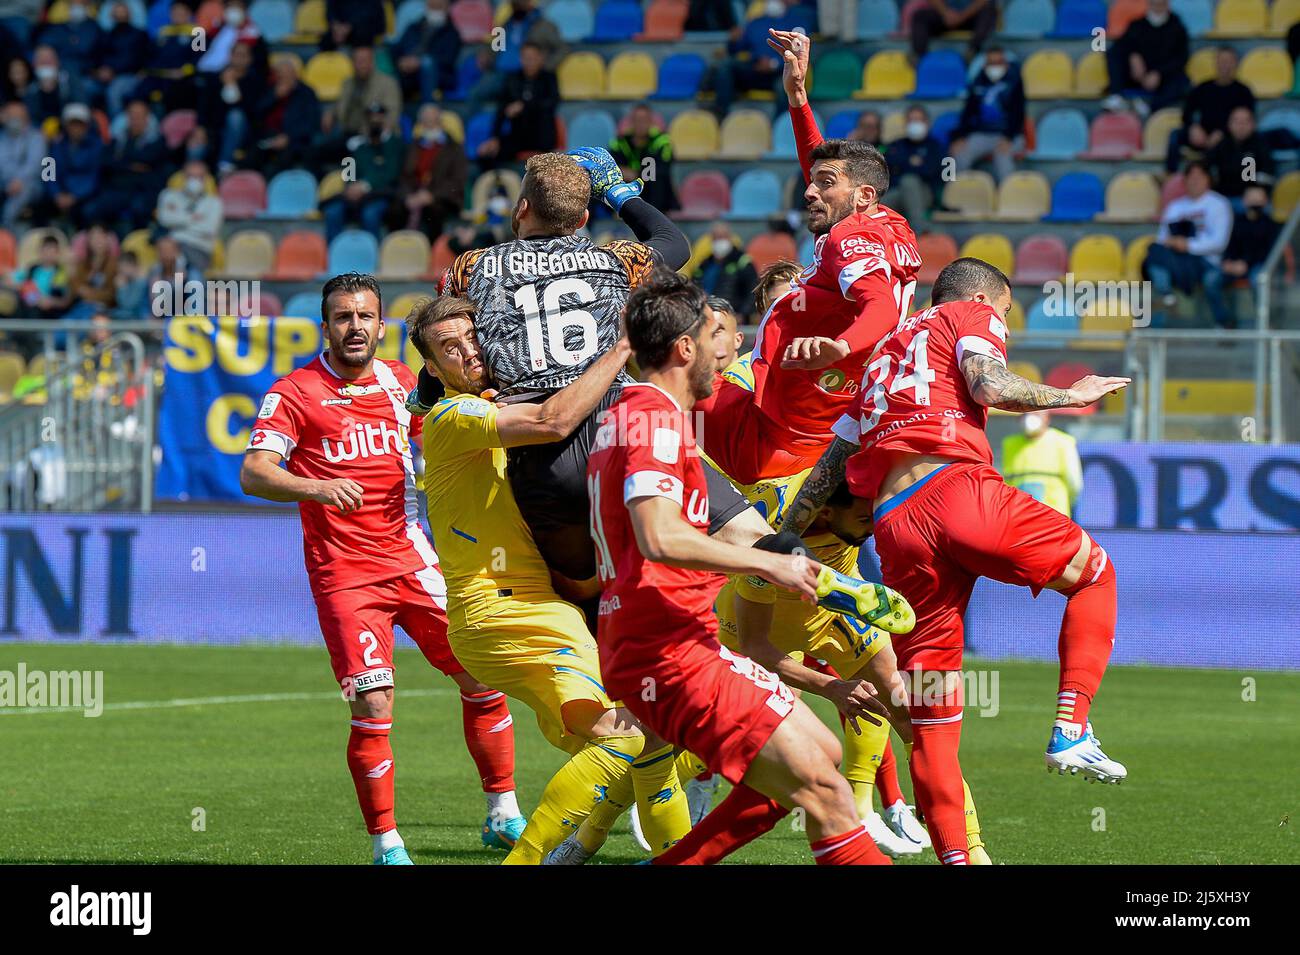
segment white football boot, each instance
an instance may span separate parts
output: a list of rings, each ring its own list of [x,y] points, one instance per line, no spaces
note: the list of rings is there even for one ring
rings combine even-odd
[[[885,822],[877,812],[871,811],[862,818],[867,832],[881,851],[892,858],[919,854],[923,850],[918,844],[895,833]]]
[[[916,845],[919,851],[931,847],[931,840],[926,830],[917,819],[912,809],[901,798],[891,806],[885,808],[883,815],[885,822],[896,835]]]
[[[1089,720],[1082,735],[1075,739],[1069,738],[1059,723],[1054,725],[1045,757],[1045,761],[1049,772],[1055,769],[1058,775],[1064,775],[1067,771],[1072,775],[1082,774],[1090,781],[1119,784],[1127,777],[1127,770],[1123,765],[1109,758],[1102,750]]]

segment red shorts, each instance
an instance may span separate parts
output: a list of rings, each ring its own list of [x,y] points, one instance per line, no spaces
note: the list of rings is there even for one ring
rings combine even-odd
[[[765,479],[786,477],[800,473],[816,464],[830,442],[831,436],[824,442],[807,439],[796,445],[789,432],[775,424],[757,408],[754,393],[719,377],[714,382],[715,396],[706,403],[699,441],[708,456],[724,474],[740,485],[751,485]]]
[[[639,667],[624,680],[605,672],[607,690],[644,723],[669,742],[696,755],[713,772],[736,784],[740,782],[757,754],[783,720],[793,711],[794,693],[774,675],[744,656],[722,647],[715,638],[703,641],[686,636],[671,652]]]
[[[1059,578],[1079,550],[1083,531],[1071,519],[1005,483],[997,470],[985,464],[953,463],[877,508],[874,534],[884,582],[907,597],[916,612],[917,624],[910,634],[891,637],[900,669],[960,670],[964,640],[963,617],[976,580],[982,577],[1031,588],[1035,596],[1050,582]]]
[[[318,617],[335,676],[345,691],[357,692],[394,685],[393,672],[394,625],[400,626],[415,643],[433,666],[449,676],[465,671],[456,659],[448,643],[443,580],[436,570],[425,569],[387,580],[315,595]]]

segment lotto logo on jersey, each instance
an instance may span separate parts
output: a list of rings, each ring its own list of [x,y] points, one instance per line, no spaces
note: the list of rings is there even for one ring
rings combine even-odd
[[[333,464],[392,453],[401,456],[407,452],[407,443],[401,429],[388,426],[387,421],[377,424],[358,424],[340,439],[321,438],[326,460]]]

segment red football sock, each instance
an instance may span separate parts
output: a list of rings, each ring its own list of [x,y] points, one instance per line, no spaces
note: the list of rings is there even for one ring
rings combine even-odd
[[[892,865],[891,861],[880,851],[867,833],[865,827],[860,826],[857,830],[810,842],[810,846],[816,865]]]
[[[881,798],[881,806],[886,807],[891,806],[905,798],[901,790],[891,741],[887,739],[881,758],[881,762],[876,775],[875,784]]]
[[[483,693],[471,695],[461,694],[464,733],[467,747],[480,775],[485,793],[511,792],[516,788],[513,775],[514,763],[514,749],[513,722],[505,695],[498,691],[490,690]]]
[[[1067,599],[1059,636],[1060,679],[1056,720],[1078,724],[1081,731],[1087,722],[1090,705],[1099,687],[1113,647],[1117,615],[1117,594],[1116,575],[1105,551],[1093,542],[1088,562],[1078,583],[1064,593]]]
[[[918,719],[922,708],[918,707],[913,712],[913,747],[910,757],[910,767],[917,806],[923,815],[937,856],[945,864],[968,864],[962,776],[958,759],[961,725],[960,719],[952,722],[930,723]],[[961,714],[959,707],[925,707],[931,713]]]
[[[778,821],[788,815],[789,811],[774,801],[741,783],[677,843],[653,860],[652,865],[704,865],[713,864],[773,828]]]
[[[354,782],[361,811],[369,833],[374,835],[396,828],[394,815],[395,791],[394,781],[395,771],[389,736],[391,721],[353,716],[347,748],[347,760]]]

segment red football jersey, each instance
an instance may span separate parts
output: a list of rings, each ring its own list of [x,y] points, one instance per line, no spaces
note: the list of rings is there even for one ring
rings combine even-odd
[[[683,641],[700,640],[717,634],[713,603],[726,578],[722,574],[666,566],[646,559],[639,549],[627,509],[628,501],[658,495],[677,503],[683,518],[702,533],[707,533],[709,509],[707,488],[689,417],[667,393],[651,383],[627,384],[595,436],[588,464],[591,529],[602,587],[598,629],[603,674],[617,685],[617,674],[638,673],[637,660],[660,659]]]
[[[873,215],[855,214],[840,221],[815,242],[813,260],[784,295],[776,300],[762,319],[757,332],[752,363],[756,406],[789,438],[786,448],[826,445],[834,422],[851,407],[864,367],[878,342],[893,330],[912,307],[920,258],[914,234],[904,218],[882,205]],[[826,368],[813,371],[784,369],[779,365],[787,347],[795,338],[815,336],[844,340],[852,349],[846,358]]]
[[[935,454],[962,461],[992,463],[992,453],[985,431],[988,410],[974,400],[959,365],[966,353],[978,353],[1006,363],[1006,326],[1001,316],[989,305],[964,300],[929,308],[907,317],[883,343],[869,366],[853,409],[835,424],[835,434],[862,447],[848,462],[846,475],[853,495],[873,499],[898,454]]]
[[[436,555],[418,520],[416,481],[410,443],[410,432],[419,433],[422,419],[413,419],[403,404],[416,378],[404,363],[375,359],[372,375],[351,381],[336,375],[325,354],[277,381],[264,398],[247,448],[279,452],[291,474],[318,480],[349,478],[363,486],[362,507],[350,513],[312,501],[300,502],[306,566],[314,593],[323,593],[391,578],[438,564]]]

